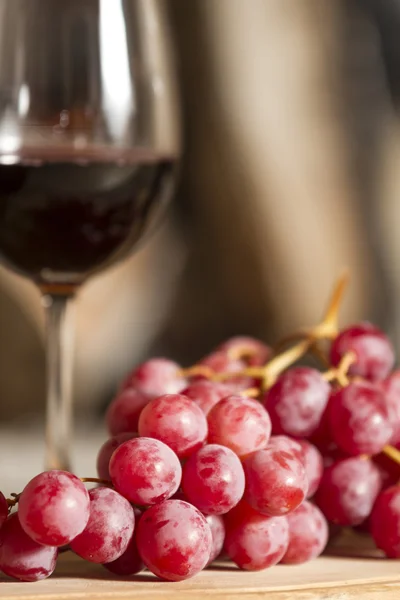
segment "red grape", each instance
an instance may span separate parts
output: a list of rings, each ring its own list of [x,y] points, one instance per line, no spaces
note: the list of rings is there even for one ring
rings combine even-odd
[[[227,340],[218,346],[217,350],[227,353],[230,357],[234,358],[242,355],[242,358],[246,360],[247,364],[254,366],[264,366],[270,357],[272,352],[268,346],[259,340],[248,336],[236,336]]]
[[[268,447],[277,450],[282,450],[293,454],[303,463],[308,481],[307,499],[314,495],[322,476],[324,465],[323,458],[317,447],[306,440],[295,440],[283,435],[271,436]]]
[[[300,564],[313,559],[320,555],[326,546],[328,539],[328,524],[323,514],[316,506],[305,500],[295,511],[287,515],[287,519],[289,527],[289,544],[286,552],[281,562],[287,564]]]
[[[248,570],[259,570],[267,568],[279,563],[287,550],[289,539],[288,523],[286,517],[270,517],[262,515],[253,509],[246,503],[242,501],[225,517],[225,524],[226,530],[224,548],[228,555],[240,568]]]
[[[89,519],[89,495],[83,483],[73,474],[58,470],[52,470],[40,474],[33,478],[24,489],[19,499],[19,519],[22,527],[31,538],[38,543],[51,546],[62,546],[67,544],[83,531]]]
[[[243,495],[245,484],[245,479],[242,465],[238,457],[233,451],[226,447],[214,444],[210,444],[199,450],[188,459],[183,468],[182,481],[183,490],[188,500],[202,512],[206,514],[223,514],[227,512],[237,504]]]
[[[242,370],[245,366],[242,360],[238,359],[233,359],[228,356],[227,352],[218,350],[214,351],[202,359],[198,364],[209,367],[213,371],[216,373],[227,372],[234,373]]]
[[[113,436],[123,433],[131,432],[134,433],[138,431],[138,423],[140,414],[143,408],[148,404],[152,398],[133,388],[127,388],[118,394],[109,406],[106,415],[106,422],[109,433]]]
[[[103,487],[90,490],[90,515],[89,520],[84,530],[69,544],[72,551],[88,561],[95,563],[106,563],[116,560],[125,552],[133,534],[135,522],[133,509],[128,501],[114,490]]]
[[[272,435],[270,439],[268,444],[268,448],[272,448],[275,450],[280,450],[293,453],[295,456],[301,460],[303,460],[303,450],[301,445],[300,440],[296,440],[289,437],[285,435]]]
[[[240,396],[229,396],[215,405],[208,415],[208,425],[209,429],[208,442],[218,444],[225,445],[236,453],[239,457],[243,457],[252,452],[267,447],[271,432],[271,422],[267,412],[260,403],[252,399]]]
[[[211,530],[204,516],[194,507],[190,504],[179,500],[167,500],[148,509],[143,515],[139,522],[137,532],[137,543],[140,555],[149,570],[159,577],[171,581],[179,581],[192,577],[204,568],[209,561],[213,546]]]
[[[272,424],[272,430],[274,434],[287,434],[296,437],[307,437],[311,435],[317,430],[328,401],[331,387],[328,382],[324,380],[320,372],[314,369],[306,367],[294,367],[281,375],[277,381],[266,393],[264,399],[264,404],[270,416]]]
[[[230,393],[237,393],[254,386],[254,379],[250,377],[241,375],[234,375],[246,368],[246,363],[239,359],[234,359],[230,358],[227,352],[217,350],[203,358],[199,363],[199,365],[206,366],[216,373],[232,373],[232,377],[224,383],[230,387]]]
[[[299,440],[303,454],[303,462],[305,469],[308,482],[308,487],[307,498],[311,498],[316,492],[322,477],[324,467],[322,455],[314,445],[305,440]]]
[[[380,452],[390,439],[392,434],[392,427],[390,422],[388,408],[381,390],[375,385],[368,382],[362,382],[356,381],[333,393],[330,404],[329,415],[332,434],[339,447],[350,455],[371,454],[376,454]]]
[[[200,380],[192,383],[181,393],[194,401],[201,409],[207,416],[209,412],[220,400],[232,394],[231,389],[228,385],[221,383],[213,382],[205,380]]]
[[[12,513],[3,525],[0,531],[0,570],[7,575],[16,579],[29,582],[37,581],[45,578],[51,575],[55,568],[58,552],[58,548],[39,544],[32,540],[25,532],[22,528],[18,518],[18,513]]]
[[[121,433],[107,440],[101,447],[98,454],[97,459],[97,471],[98,475],[101,479],[110,480],[109,467],[109,463],[112,455],[116,448],[120,446],[124,442],[137,436],[132,433]]]
[[[400,370],[397,370],[389,375],[389,377],[382,382],[382,386],[389,411],[389,416],[393,431],[392,436],[389,442],[392,445],[397,445],[400,441]]]
[[[169,393],[179,393],[183,388],[187,386],[187,380],[180,375],[181,367],[174,361],[164,358],[153,358],[141,364],[130,373],[125,380],[123,385],[125,389],[131,387],[152,398]]]
[[[361,457],[351,457],[339,461],[325,469],[318,489],[315,496],[315,501],[327,519],[333,523],[342,526],[357,525],[363,522],[369,515],[381,486],[381,477],[378,469],[371,460]]]
[[[138,573],[144,568],[144,564],[142,560],[137,547],[136,536],[137,524],[143,513],[138,508],[134,507],[135,523],[135,528],[131,539],[124,553],[120,557],[113,561],[102,565],[109,571],[120,576],[130,576]]]
[[[269,516],[282,516],[295,509],[304,499],[308,489],[308,483],[303,462],[292,453],[268,448],[253,453],[244,460],[243,465],[246,478],[245,499],[256,511]]]
[[[337,366],[345,354],[352,351],[356,357],[356,362],[349,367],[349,375],[357,375],[375,382],[386,378],[393,366],[394,362],[394,351],[391,343],[385,334],[372,324],[368,323],[361,323],[349,327],[341,331],[332,343],[330,356],[332,364]]]
[[[0,528],[6,520],[8,515],[8,506],[7,501],[4,495],[0,492]]]
[[[212,536],[212,548],[208,564],[212,563],[221,553],[223,548],[225,536],[225,528],[224,521],[222,517],[218,515],[207,515],[206,520],[210,528]]]
[[[203,445],[206,441],[208,430],[207,419],[200,407],[186,396],[179,394],[167,394],[159,397],[151,401],[142,411],[139,421],[139,432],[141,436],[155,438],[165,443],[181,458],[187,457]]]
[[[135,438],[121,444],[114,452],[111,458],[109,468],[112,481],[116,490],[131,502],[145,506],[155,504],[168,498],[176,492],[180,484],[182,471],[178,457],[170,448],[161,441],[149,438]]]
[[[386,489],[378,496],[371,514],[370,523],[370,531],[377,547],[384,551],[389,558],[400,558],[400,487],[397,485]]]

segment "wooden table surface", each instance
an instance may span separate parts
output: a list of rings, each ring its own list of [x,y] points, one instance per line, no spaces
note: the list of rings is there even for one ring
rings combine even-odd
[[[56,571],[50,579],[35,583],[20,583],[0,578],[0,600],[127,600],[131,598],[135,600],[204,600],[212,598],[219,600],[334,600],[400,600],[400,562],[376,557],[353,557],[325,556],[301,566],[278,566],[262,572],[241,572],[229,563],[222,563],[201,573],[192,579],[178,583],[161,582],[148,573],[124,580],[113,576],[100,566],[90,565],[70,555],[63,555]]]

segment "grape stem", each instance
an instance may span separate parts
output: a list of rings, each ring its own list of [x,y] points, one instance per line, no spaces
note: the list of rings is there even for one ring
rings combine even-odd
[[[243,345],[235,348],[230,348],[227,353],[229,359],[233,360],[246,359],[251,358],[256,355],[256,351],[252,348],[250,348],[244,344]]]
[[[255,398],[259,396],[260,392],[260,391],[258,388],[254,387],[250,388],[249,388],[241,392],[240,395],[252,398]]]
[[[287,344],[303,338],[308,338],[313,344],[316,340],[325,339],[334,339],[338,333],[338,316],[343,297],[349,281],[349,275],[347,271],[344,271],[337,281],[333,290],[327,309],[321,322],[316,326],[312,328],[303,328],[291,335],[282,339],[275,347],[275,351],[278,352]]]
[[[248,367],[238,372],[225,372],[217,373],[205,365],[194,365],[188,368],[179,370],[178,375],[182,377],[203,376],[212,381],[224,381],[245,376],[261,380],[261,389],[265,390],[272,386],[280,374],[309,351],[315,354],[326,363],[326,358],[316,344],[319,339],[332,339],[338,335],[338,316],[339,310],[349,277],[346,271],[339,278],[334,288],[328,307],[322,320],[315,328],[302,330],[278,344],[278,348],[282,348],[289,341],[300,339],[298,343],[283,352],[277,353],[264,367]],[[348,367],[354,359],[349,364],[345,361],[343,368],[339,367],[333,376],[333,371],[328,371],[326,377],[336,378],[341,385],[346,385],[345,380]],[[239,355],[235,353],[235,358],[249,356],[249,350],[245,346],[238,349]]]
[[[348,352],[344,354],[338,366],[339,367],[328,369],[322,376],[325,380],[331,382],[336,380],[340,386],[344,387],[348,385],[349,383],[348,371],[350,367],[356,360],[356,355],[352,352]]]
[[[107,486],[112,486],[112,482],[109,480],[97,478],[84,477],[86,478],[80,478],[80,481],[84,483],[96,483]]]
[[[9,508],[10,509],[17,504],[21,495],[21,493],[17,494],[16,493],[12,493],[11,496],[11,498],[7,498],[6,501]]]
[[[216,373],[210,368],[204,365],[194,365],[187,368],[179,369],[177,375],[184,378],[188,377],[201,376],[211,380],[215,380]]]
[[[390,445],[386,445],[383,449],[383,453],[390,458],[395,462],[400,465],[400,451],[396,448]]]
[[[304,355],[308,350],[311,344],[310,340],[304,340],[273,358],[263,369],[263,381],[262,385],[263,389],[267,389],[273,385],[280,374]]]

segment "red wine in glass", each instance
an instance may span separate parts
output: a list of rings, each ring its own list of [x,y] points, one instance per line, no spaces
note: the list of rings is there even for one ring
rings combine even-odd
[[[158,156],[144,157],[133,152],[128,160],[113,162],[63,161],[59,156],[57,162],[27,160],[18,164],[0,166],[0,260],[34,281],[44,290],[53,293],[59,293],[64,289],[68,291],[81,284],[92,272],[103,269],[126,256],[157,219],[163,206],[170,197],[174,180],[175,162],[171,157]]]

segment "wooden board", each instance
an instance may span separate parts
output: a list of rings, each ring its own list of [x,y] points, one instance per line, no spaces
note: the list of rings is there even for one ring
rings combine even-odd
[[[122,580],[109,574],[101,566],[89,565],[70,555],[64,555],[60,559],[58,568],[50,579],[35,583],[20,583],[0,578],[0,600],[127,600],[249,600],[373,600],[400,600],[400,562],[387,560],[380,557],[326,556],[302,566],[278,566],[262,572],[241,572],[229,563],[222,563],[201,573],[193,579],[178,583],[160,582],[146,572],[133,578]]]

